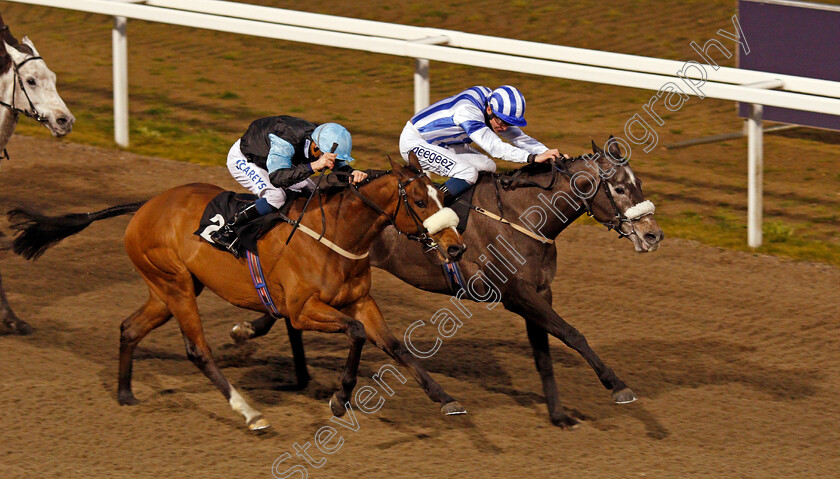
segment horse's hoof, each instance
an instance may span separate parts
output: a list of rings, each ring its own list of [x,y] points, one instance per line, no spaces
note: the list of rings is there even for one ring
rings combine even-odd
[[[456,401],[453,401],[446,404],[441,407],[441,412],[445,415],[458,415],[467,414],[466,409]]]
[[[246,322],[237,324],[233,327],[230,333],[231,338],[238,344],[240,344],[252,338],[254,334],[254,330],[250,323]]]
[[[257,416],[247,423],[247,425],[250,431],[261,431],[270,428],[269,422],[262,416]]]
[[[14,334],[24,336],[30,335],[34,333],[35,329],[25,322],[21,320],[17,319],[9,322],[6,325],[9,330]]]
[[[338,400],[336,393],[331,398],[329,404],[330,408],[332,412],[335,417],[342,417],[346,413],[346,409],[344,405]]]
[[[621,390],[613,393],[612,396],[613,401],[617,404],[626,404],[634,402],[638,399],[630,388],[625,388]]]
[[[577,429],[580,425],[580,421],[570,416],[564,414],[560,416],[551,417],[551,423],[555,426],[568,430]]]
[[[118,401],[120,405],[127,406],[131,406],[135,405],[140,404],[140,401],[135,398],[133,394],[130,393],[125,395],[121,394],[118,397]]]

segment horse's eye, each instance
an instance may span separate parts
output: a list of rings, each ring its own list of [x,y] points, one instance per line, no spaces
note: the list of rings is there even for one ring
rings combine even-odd
[[[35,86],[36,84],[36,80],[32,78],[28,78],[30,79],[27,79],[27,83],[32,86]]]
[[[425,201],[421,200],[417,200],[419,201],[415,201],[415,204],[420,208],[426,208],[426,204]]]
[[[619,186],[615,188],[617,194],[621,194],[620,195],[625,193],[625,189],[623,187]]]

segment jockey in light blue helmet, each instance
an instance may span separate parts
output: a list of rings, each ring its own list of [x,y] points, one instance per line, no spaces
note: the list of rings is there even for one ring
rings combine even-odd
[[[352,139],[351,135],[347,129],[341,125],[336,123],[326,123],[320,125],[312,132],[311,137],[319,149],[324,152],[332,152],[333,145],[337,145],[335,151],[336,158],[345,164],[355,160],[350,156],[352,149]]]
[[[527,122],[524,117],[526,103],[523,95],[517,88],[507,85],[503,85],[493,91],[488,99],[488,103],[494,115],[509,125],[520,127],[526,126]]]
[[[355,170],[348,164],[353,161],[351,136],[347,129],[336,123],[317,124],[304,119],[286,115],[279,115],[254,120],[240,139],[235,142],[228,153],[227,166],[234,179],[257,196],[256,201],[243,203],[236,212],[224,220],[224,224],[209,236],[212,242],[227,249],[238,258],[242,253],[237,232],[243,226],[249,222],[283,207],[287,199],[286,189],[298,191],[316,188],[310,178],[314,173],[328,169],[347,174],[351,183],[362,182],[368,175],[364,172]]]

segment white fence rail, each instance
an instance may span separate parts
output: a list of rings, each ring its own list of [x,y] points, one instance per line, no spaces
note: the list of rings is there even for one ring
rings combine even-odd
[[[128,146],[128,101],[126,19],[130,18],[182,26],[414,58],[415,111],[429,105],[429,60],[552,77],[658,91],[681,76],[696,83],[701,89],[685,88],[684,93],[752,104],[748,121],[748,244],[754,248],[761,245],[762,199],[762,134],[761,117],[763,105],[830,114],[840,114],[840,83],[803,77],[729,68],[690,68],[686,62],[591,50],[480,35],[448,30],[393,24],[215,0],[9,0],[19,3],[61,8],[115,16],[113,35],[115,140],[121,146]]]

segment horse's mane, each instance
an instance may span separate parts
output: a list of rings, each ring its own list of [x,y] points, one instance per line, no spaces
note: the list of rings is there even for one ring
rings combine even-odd
[[[8,25],[3,24],[0,28],[0,38],[8,45],[13,47],[22,53],[30,55],[34,55],[34,52],[31,47],[25,44],[19,43],[17,39],[12,35],[10,29]],[[0,23],[2,23],[2,19],[0,17]]]
[[[17,39],[12,35],[8,25],[5,25],[1,16],[0,18],[0,39],[7,45],[12,47],[25,54],[34,55],[34,51],[27,45],[19,43]],[[12,58],[5,49],[5,46],[3,46],[2,54],[0,54],[0,75],[5,74],[11,67],[13,63]]]
[[[482,172],[482,176],[497,177],[500,179],[527,178],[551,172],[552,166],[551,162],[545,162],[541,163],[531,163],[518,168],[496,174],[487,172]],[[562,158],[558,161],[563,165],[581,159],[581,157],[574,157],[576,158],[568,159]]]

